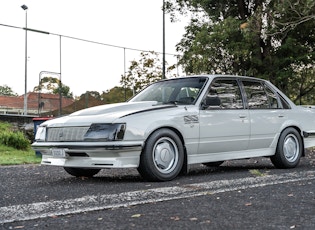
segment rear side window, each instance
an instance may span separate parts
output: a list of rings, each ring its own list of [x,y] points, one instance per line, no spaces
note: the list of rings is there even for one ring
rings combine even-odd
[[[279,96],[282,106],[283,109],[291,109],[291,107],[287,101],[280,95]]]
[[[248,81],[242,81],[244,86],[244,88],[246,95],[249,108],[250,109],[265,109],[269,108],[268,102],[268,98],[263,86],[260,82]]]
[[[266,85],[262,84],[261,82],[249,81],[242,81],[246,95],[249,109],[281,109],[282,107],[278,99],[278,95]]]
[[[267,86],[265,86],[265,88],[268,100],[269,105],[269,109],[270,108],[278,109],[281,108],[281,107],[278,101],[278,97],[276,93],[273,91]]]

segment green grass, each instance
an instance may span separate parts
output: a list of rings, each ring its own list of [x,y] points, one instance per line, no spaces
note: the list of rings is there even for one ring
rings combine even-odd
[[[18,150],[14,148],[3,145],[0,144],[0,165],[11,165],[30,164],[37,164],[41,162],[41,157],[36,156],[35,151],[31,149],[27,150]]]
[[[31,149],[30,144],[27,146],[26,150],[19,150],[13,147],[8,146],[2,143],[0,143],[0,165],[10,165],[31,164],[37,164],[41,162],[41,157],[36,156],[35,151]],[[2,134],[11,133],[13,128],[11,124],[6,122],[0,122],[0,133]],[[18,133],[15,130],[14,134]],[[18,142],[21,139],[17,139]]]

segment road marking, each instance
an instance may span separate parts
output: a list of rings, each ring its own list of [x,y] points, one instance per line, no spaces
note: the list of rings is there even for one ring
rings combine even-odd
[[[200,183],[186,184],[181,186],[165,187],[143,190],[127,192],[116,194],[102,195],[84,196],[80,198],[28,204],[17,205],[4,207],[0,207],[0,224],[13,222],[30,220],[52,216],[59,216],[108,209],[131,206],[166,201],[200,196],[227,192],[267,186],[302,181],[315,180],[315,171],[304,171],[300,172],[287,173],[276,175],[270,175],[259,177],[251,177],[229,180],[222,180]]]

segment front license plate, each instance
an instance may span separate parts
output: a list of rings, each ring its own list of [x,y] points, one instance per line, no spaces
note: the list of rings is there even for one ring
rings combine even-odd
[[[65,150],[63,149],[53,149],[51,150],[52,152],[52,156],[54,157],[65,158]]]

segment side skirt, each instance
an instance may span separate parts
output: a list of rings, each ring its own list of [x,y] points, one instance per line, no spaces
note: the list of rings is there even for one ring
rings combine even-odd
[[[266,148],[264,149],[254,149],[241,151],[229,152],[222,152],[216,153],[200,154],[188,155],[188,164],[202,163],[211,162],[221,161],[230,160],[241,159],[258,157],[262,157],[271,156],[275,154],[275,148]]]

